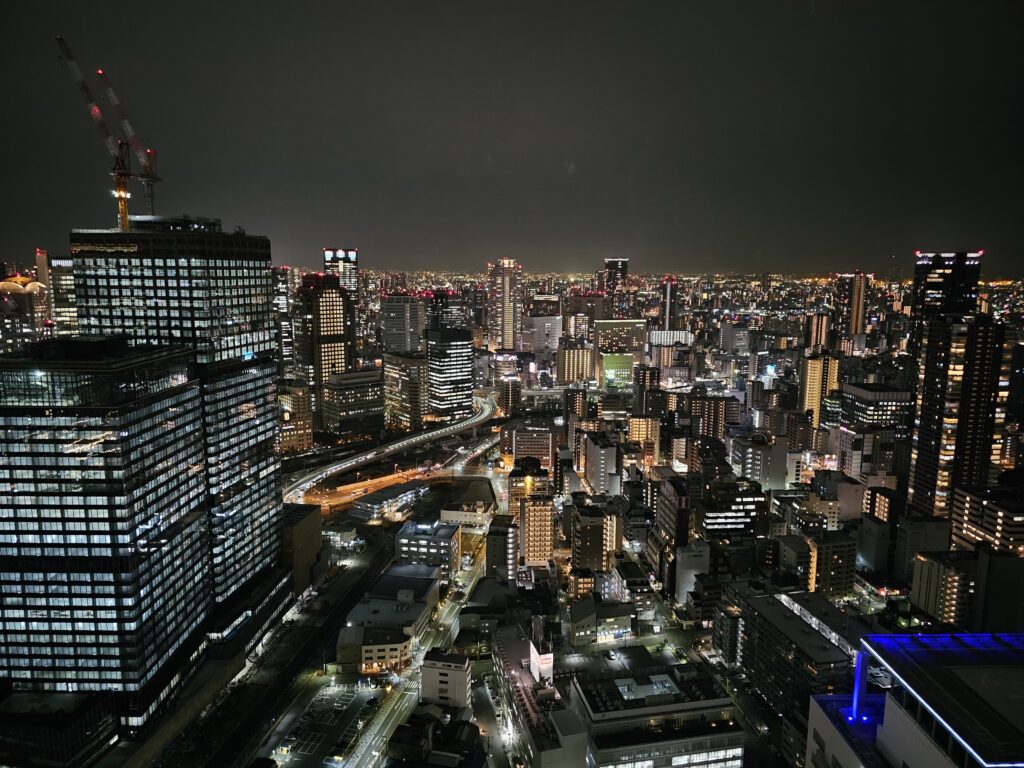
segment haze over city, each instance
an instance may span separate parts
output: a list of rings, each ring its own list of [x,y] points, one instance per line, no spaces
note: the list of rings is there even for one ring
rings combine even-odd
[[[587,270],[595,258],[630,257],[636,273],[771,269],[800,274],[834,271],[850,264],[871,272],[916,249],[987,249],[989,276],[1021,276],[1022,132],[1020,36],[1024,14],[1020,3],[890,2],[650,3],[373,3],[291,8],[261,0],[243,5],[187,2],[110,13],[81,2],[14,3],[6,8],[2,37],[10,118],[5,121],[0,251],[63,247],[69,227],[108,224],[103,162],[49,42],[55,33],[74,39],[79,54],[110,72],[138,130],[160,153],[162,210],[198,214],[215,209],[225,221],[272,237],[276,263],[314,267],[320,247],[340,241],[360,244],[366,266],[400,270],[426,265],[469,271],[488,259],[514,257],[531,269]]]

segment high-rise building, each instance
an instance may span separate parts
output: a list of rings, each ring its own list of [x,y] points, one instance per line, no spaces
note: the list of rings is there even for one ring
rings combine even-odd
[[[0,360],[0,519],[4,533],[0,538],[0,587],[4,596],[3,631],[0,635],[0,673],[16,690],[112,694],[118,698],[120,722],[130,731],[139,728],[189,675],[203,643],[203,623],[211,607],[208,503],[201,385],[192,371],[192,350],[179,346],[128,345],[126,338],[83,337],[45,340]]]
[[[819,353],[830,346],[831,324],[831,315],[819,312],[807,315],[805,319],[805,348]]]
[[[639,355],[643,352],[646,341],[646,322],[642,320],[630,320],[599,320],[594,322],[594,347],[596,352],[603,353],[631,353],[635,355]],[[639,362],[639,356],[635,359]]]
[[[536,352],[541,353],[548,349],[557,349],[562,332],[562,315],[541,315],[529,314],[523,318],[522,343],[522,350],[526,352]]]
[[[427,293],[427,328],[435,330],[454,329],[463,329],[467,327],[468,318],[466,305],[461,295],[453,291],[441,288],[437,288]]]
[[[604,268],[601,274],[601,281],[600,288],[609,294],[613,293],[620,288],[625,287],[628,277],[629,258],[606,258],[604,261]]]
[[[473,355],[472,334],[467,330],[431,330],[426,332],[426,353],[428,369],[428,407],[435,417],[443,421],[454,422],[468,418],[472,415],[473,393]]]
[[[559,384],[570,384],[591,379],[594,374],[593,348],[585,342],[563,336],[559,341],[556,356],[556,376]]]
[[[950,515],[953,490],[958,487],[985,485],[989,480],[993,437],[996,427],[997,392],[1007,347],[1005,343],[1005,327],[983,314],[973,315],[943,315],[928,321],[922,342],[909,487],[911,506],[922,513],[946,517]]]
[[[82,334],[127,334],[132,343],[185,344],[194,350],[202,392],[213,597],[220,604],[272,567],[279,551],[282,502],[279,487],[280,466],[275,450],[278,417],[274,383],[277,369],[271,301],[272,287],[270,243],[266,237],[222,232],[219,220],[202,218],[132,217],[132,230],[74,230],[70,233],[79,327]],[[211,616],[226,627],[237,618],[229,611],[217,611]]]
[[[839,359],[827,354],[816,354],[802,358],[801,362],[800,381],[800,411],[805,412],[811,411],[811,427],[817,429],[821,422],[823,399],[830,393],[839,388]]]
[[[613,510],[603,505],[589,504],[580,499],[569,509],[563,510],[563,514],[571,514],[572,533],[571,538],[572,570],[608,571],[614,566],[616,551],[621,553],[623,528],[620,519]]]
[[[294,301],[295,367],[296,374],[306,379],[311,385],[314,413],[319,419],[323,398],[323,390],[331,374],[348,372],[356,368],[355,349],[356,317],[352,293],[341,287],[337,274],[311,273],[304,276]]]
[[[358,250],[353,248],[323,248],[323,273],[337,275],[339,279],[339,285],[350,293],[353,303],[358,304],[360,294],[359,289],[359,279]]]
[[[372,366],[349,372],[331,374],[323,390],[322,416],[324,429],[336,436],[337,442],[359,442],[379,440],[384,427],[384,395],[383,370]]]
[[[51,336],[76,335],[78,331],[78,323],[75,296],[75,289],[72,258],[54,255],[43,249],[36,249],[36,279],[47,287],[48,316],[52,324]]]
[[[660,309],[661,317],[660,325],[662,331],[674,331],[679,330],[680,317],[683,305],[683,298],[678,289],[676,278],[672,275],[668,275],[661,280],[661,305]]]
[[[868,276],[859,270],[853,273],[851,284],[850,309],[849,334],[852,338],[865,332],[865,306]]]
[[[952,548],[972,550],[982,544],[987,544],[996,551],[1012,553],[1024,558],[1024,489],[1019,485],[991,485],[987,486],[955,488],[953,496],[952,507]]]
[[[294,352],[294,332],[292,320],[292,269],[286,266],[272,267],[273,282],[272,295],[272,304],[275,327],[279,373],[286,375],[292,370],[295,361]]]
[[[519,349],[521,338],[524,299],[522,281],[522,266],[513,259],[504,258],[494,263],[488,263],[487,319],[488,339],[488,349]]]
[[[402,354],[413,354],[423,352],[423,336],[426,325],[426,315],[424,302],[420,297],[409,295],[394,295],[381,298],[381,325],[383,351]]]
[[[525,566],[545,566],[553,556],[554,540],[554,505],[552,481],[549,472],[540,468],[540,462],[533,458],[529,457],[522,460],[508,475],[508,512],[516,517],[519,536],[519,557]]]
[[[518,563],[518,534],[515,517],[511,515],[495,515],[491,520],[486,537],[485,566],[485,573],[487,577],[499,576],[504,568],[506,578],[514,581]]]
[[[416,355],[385,354],[383,360],[384,382],[384,417],[386,429],[405,432],[420,430],[423,426],[425,418],[429,412],[428,385],[428,365],[425,357]]]
[[[925,337],[927,324],[940,315],[948,314],[961,315],[976,313],[978,306],[978,288],[982,251],[969,252],[926,253],[917,251],[911,305],[911,335],[909,352],[916,357]]]
[[[310,387],[304,379],[284,379],[277,382],[279,413],[279,427],[278,448],[281,453],[296,453],[308,451],[313,448],[313,419]]]
[[[31,277],[15,275],[0,279],[0,353],[15,351],[48,335],[49,310],[46,286]]]

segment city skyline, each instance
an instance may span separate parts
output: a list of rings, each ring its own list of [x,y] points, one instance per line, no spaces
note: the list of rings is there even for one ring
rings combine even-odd
[[[968,9],[954,4],[911,4],[889,11],[810,2],[785,8],[767,5],[740,16],[731,9],[652,4],[623,18],[613,5],[560,5],[535,18],[531,11],[447,4],[435,9],[331,9],[312,24],[295,21],[289,36],[278,35],[271,4],[250,4],[245,43],[228,9],[204,9],[151,20],[146,11],[108,19],[79,3],[18,9],[4,39],[6,54],[19,72],[9,86],[22,117],[4,124],[6,147],[45,146],[45,152],[14,152],[6,166],[0,247],[6,261],[28,259],[36,246],[62,254],[71,226],[107,226],[111,220],[106,161],[55,53],[51,36],[66,33],[86,72],[106,67],[137,129],[160,156],[157,212],[169,215],[213,213],[274,240],[275,262],[315,267],[322,247],[341,240],[361,249],[365,267],[406,269],[425,264],[465,270],[507,256],[530,270],[556,261],[578,271],[605,257],[631,257],[636,272],[753,271],[763,265],[797,275],[849,267],[877,273],[913,250],[986,250],[989,277],[1021,277],[1018,227],[1021,112],[1012,106],[1023,65],[1010,53],[1023,10],[1011,4]],[[916,52],[955,35],[958,57],[921,56]],[[174,57],[185,35],[193,42],[189,57]],[[142,212],[142,190],[135,188],[131,206]],[[144,39],[130,34],[135,24],[148,28]]]

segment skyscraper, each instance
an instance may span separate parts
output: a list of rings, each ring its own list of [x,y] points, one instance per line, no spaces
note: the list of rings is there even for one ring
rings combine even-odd
[[[304,276],[302,284],[295,297],[293,314],[295,334],[295,372],[311,384],[314,414],[320,413],[323,396],[323,389],[332,373],[342,373],[355,369],[355,307],[350,293],[340,286],[340,278],[334,274],[311,273]]]
[[[621,287],[625,286],[628,276],[629,258],[606,258],[604,261],[604,266],[601,276],[601,287],[606,293],[611,294]]]
[[[274,318],[279,372],[283,375],[288,374],[294,365],[294,332],[291,314],[293,294],[291,287],[292,281],[292,271],[290,267],[284,266],[272,267],[273,282],[272,297],[273,316]]]
[[[428,376],[428,403],[430,411],[441,421],[453,422],[468,418],[472,415],[473,391],[473,357],[472,334],[467,330],[431,330],[426,333]]]
[[[800,378],[800,408],[802,412],[812,411],[811,426],[816,429],[820,424],[822,412],[822,402],[825,396],[831,392],[838,389],[839,359],[827,354],[816,354],[802,359]]]
[[[911,309],[911,328],[910,353],[916,356],[922,344],[928,322],[938,316],[944,314],[973,314],[977,309],[980,262],[983,251],[969,252],[925,253],[917,250]]]
[[[682,297],[678,290],[676,278],[671,275],[666,275],[661,282],[661,330],[668,331],[679,330],[679,317],[682,307]]]
[[[78,332],[77,309],[76,310],[73,265],[71,257],[54,255],[43,249],[36,249],[36,266],[37,280],[47,287],[46,297],[48,302],[49,318],[52,323],[52,336],[74,335]]]
[[[0,674],[20,690],[98,692],[117,695],[121,722],[132,730],[139,728],[185,677],[202,644],[203,622],[211,606],[207,506],[201,385],[192,372],[192,351],[183,347],[129,346],[125,338],[81,337],[40,341],[17,354],[0,357],[0,508],[0,587],[4,596],[3,631],[0,635]]]
[[[381,320],[383,351],[403,354],[418,353],[423,350],[423,335],[426,325],[426,317],[424,302],[420,297],[409,295],[392,295],[381,298]]]
[[[927,323],[922,341],[920,371],[916,395],[916,410],[909,492],[912,508],[926,514],[945,517],[950,515],[953,492],[956,488],[985,485],[989,478],[999,381],[1008,349],[1005,343],[1005,327],[984,314],[968,315],[940,315]]]
[[[354,303],[359,303],[359,281],[358,250],[351,248],[323,248],[323,271],[327,274],[333,274],[338,275],[340,286],[348,291]]]
[[[437,288],[432,291],[427,292],[427,327],[434,330],[453,329],[467,328],[467,308],[462,296],[453,291],[442,288]]]
[[[488,263],[488,301],[487,322],[489,349],[518,349],[521,335],[523,307],[522,266],[514,260],[505,258],[495,263]]]
[[[849,334],[852,337],[865,333],[865,304],[867,284],[867,275],[858,270],[853,273],[851,284],[850,311]]]
[[[428,387],[428,367],[426,358],[418,355],[385,354],[383,359],[384,389],[384,422],[387,429],[401,432],[418,430],[423,427],[424,419],[429,412]]]
[[[266,237],[222,232],[219,219],[140,216],[132,218],[132,230],[72,230],[71,243],[79,326],[82,334],[127,335],[132,344],[183,344],[194,349],[201,384],[211,556],[211,584],[214,599],[221,604],[274,565],[280,545],[279,523],[282,506],[279,488],[280,465],[274,450],[277,426],[277,404],[274,385],[277,367],[271,301],[272,284],[270,243]],[[230,624],[236,618],[228,611],[217,611],[210,618]]]

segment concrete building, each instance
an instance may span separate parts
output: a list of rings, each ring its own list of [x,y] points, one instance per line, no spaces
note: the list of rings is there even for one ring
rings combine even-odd
[[[327,569],[327,555],[323,535],[323,528],[320,504],[285,504],[283,512],[282,543],[282,563],[291,571],[291,594],[296,597],[303,594]]]
[[[417,431],[423,428],[425,419],[429,411],[428,386],[428,365],[425,357],[414,355],[385,354],[383,358],[384,418],[386,429],[403,432]]]
[[[571,602],[568,611],[567,631],[569,644],[574,647],[584,646],[599,642],[621,641],[634,635],[636,631],[637,609],[632,603],[606,602],[596,599],[592,591]]]
[[[576,382],[589,380],[594,377],[594,351],[592,346],[585,341],[578,340],[563,336],[558,343],[556,358],[556,379],[558,384],[572,384]]]
[[[575,764],[607,768],[626,766],[699,766],[703,768],[737,768],[743,764],[744,742],[748,735],[740,724],[735,705],[726,692],[708,671],[699,665],[664,666],[645,653],[624,655],[626,670],[612,674],[583,672],[573,675],[569,687],[569,699],[590,733],[588,759]]]
[[[855,677],[858,685],[853,695],[816,695],[811,699],[804,757],[806,766],[842,766],[846,768],[874,768],[878,766],[927,766],[931,768],[962,768],[966,766],[1006,766],[1024,764],[1024,731],[1021,727],[1016,699],[1024,662],[1024,636],[1017,634],[989,635],[956,634],[866,635],[861,642]],[[884,693],[871,693],[866,686],[871,677],[889,681]]]
[[[766,699],[770,708],[781,715],[772,729],[771,739],[788,765],[801,766],[805,750],[810,696],[822,694],[844,693],[850,690],[850,658],[843,650],[828,640],[772,595],[747,596],[742,603],[741,657],[740,663],[752,684]]]
[[[467,656],[449,653],[437,648],[432,648],[425,653],[421,667],[420,701],[427,703],[458,708],[470,706],[472,673],[470,661]]]
[[[413,563],[440,566],[442,582],[448,582],[461,566],[461,526],[437,522],[431,523],[419,523],[410,521],[405,523],[395,536],[395,561],[401,563]]]
[[[800,412],[811,412],[811,428],[817,429],[821,421],[823,399],[832,392],[839,389],[839,359],[827,354],[816,354],[802,358],[800,372]]]
[[[485,544],[485,576],[490,577],[496,577],[514,580],[518,569],[518,550],[519,538],[516,522],[516,518],[510,515],[496,515],[491,521],[487,534]]]
[[[473,391],[474,385],[472,336],[468,330],[431,330],[426,332],[428,407],[436,419],[446,422],[454,422],[469,418],[473,411]]]
[[[996,550],[1024,556],[1024,487],[1019,486],[985,486],[954,489],[952,508],[952,547],[956,549],[972,550],[982,543],[987,544]]]
[[[497,629],[492,640],[495,668],[494,682],[514,740],[508,751],[520,755],[527,768],[560,768],[586,765],[588,757],[588,728],[557,694],[553,685],[553,654],[536,647],[518,625]]]
[[[487,314],[488,348],[492,350],[501,349],[516,350],[520,349],[524,299],[522,281],[522,266],[513,259],[504,258],[488,265]]]
[[[606,433],[601,432],[597,433],[587,432],[584,437],[582,446],[584,478],[592,494],[606,494],[615,495],[619,493],[621,481],[617,463],[617,452],[618,444],[611,439]]]
[[[414,295],[393,295],[382,297],[380,305],[381,321],[381,334],[383,350],[387,353],[410,354],[421,354],[424,349],[424,332],[426,328],[426,308],[422,298]]]
[[[385,425],[385,406],[383,372],[380,368],[371,367],[344,373],[332,373],[323,388],[322,421],[323,430],[335,436],[337,443],[379,441]]]
[[[283,454],[311,451],[314,445],[313,432],[312,396],[308,383],[299,379],[284,379],[277,382],[278,415],[278,450]]]

